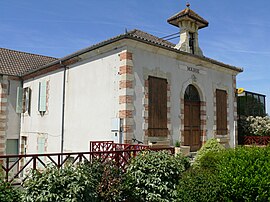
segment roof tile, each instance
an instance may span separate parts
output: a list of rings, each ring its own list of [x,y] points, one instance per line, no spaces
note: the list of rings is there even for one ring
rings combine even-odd
[[[15,76],[20,76],[26,72],[37,68],[53,61],[57,60],[57,58],[28,53],[2,48],[0,48],[0,74],[3,74]]]

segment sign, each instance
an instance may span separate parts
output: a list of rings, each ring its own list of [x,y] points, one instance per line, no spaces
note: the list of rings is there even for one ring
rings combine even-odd
[[[192,71],[190,72],[198,73],[199,75],[200,71],[200,70],[196,68],[190,67],[187,66],[187,71]]]
[[[242,94],[244,92],[244,88],[239,88],[237,91],[238,94]]]

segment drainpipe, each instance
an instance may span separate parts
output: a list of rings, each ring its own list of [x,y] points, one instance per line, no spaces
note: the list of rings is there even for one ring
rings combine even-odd
[[[65,120],[65,103],[66,87],[66,71],[67,69],[65,65],[63,65],[61,59],[60,61],[60,66],[64,68],[63,77],[63,91],[62,96],[63,94],[62,101],[62,109],[61,126],[61,153],[65,152],[64,151],[64,136]],[[61,154],[61,163],[63,160],[63,158]]]

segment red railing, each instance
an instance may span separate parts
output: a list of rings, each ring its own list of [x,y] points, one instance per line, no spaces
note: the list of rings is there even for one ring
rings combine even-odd
[[[148,146],[140,145],[116,144],[112,142],[91,142],[90,150],[97,150],[95,151],[86,152],[66,153],[59,153],[37,154],[13,155],[6,155],[0,156],[0,162],[3,162],[1,166],[4,172],[4,176],[6,181],[16,184],[16,179],[20,179],[19,184],[24,182],[30,170],[42,170],[49,165],[54,165],[58,168],[61,168],[68,162],[72,164],[75,164],[79,162],[86,161],[92,162],[94,158],[95,159],[100,159],[101,162],[112,161],[121,169],[124,171],[129,160],[143,150],[152,150],[156,151],[163,150],[168,150],[172,154],[174,154],[174,147],[162,148],[149,148]],[[24,162],[23,164],[20,162]]]
[[[247,145],[266,145],[270,144],[270,136],[242,136],[241,139],[242,139],[241,142],[242,144]]]

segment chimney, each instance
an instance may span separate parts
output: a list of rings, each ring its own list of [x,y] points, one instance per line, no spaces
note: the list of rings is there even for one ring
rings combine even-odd
[[[200,29],[208,26],[208,22],[201,17],[196,13],[190,9],[190,5],[191,4],[187,3],[187,8],[179,12],[171,17],[167,20],[168,23],[177,27],[179,27],[180,31],[180,39],[179,43],[175,46],[176,49],[193,54],[201,56],[203,56],[202,50],[200,49],[198,41],[198,30]]]

